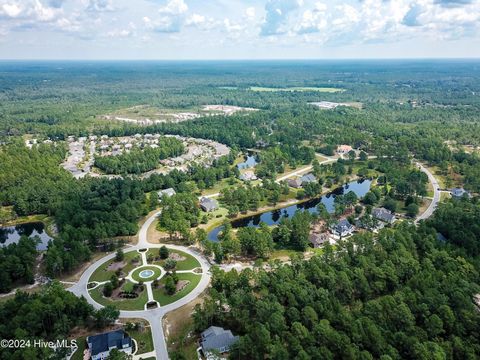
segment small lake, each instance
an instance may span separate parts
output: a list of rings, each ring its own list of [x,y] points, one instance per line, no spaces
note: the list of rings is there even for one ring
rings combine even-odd
[[[328,212],[333,213],[334,211],[334,202],[335,196],[345,194],[351,191],[355,193],[359,199],[362,197],[370,190],[372,180],[364,179],[348,183],[323,196],[300,203],[283,208],[254,215],[235,220],[231,222],[232,228],[249,227],[259,227],[260,223],[263,222],[270,226],[273,225],[278,224],[283,217],[292,217],[297,210],[306,211],[312,213],[316,213],[316,206],[320,203],[324,204]],[[224,226],[218,226],[208,233],[208,239],[215,242],[218,241],[218,235],[222,230]]]
[[[10,244],[19,242],[21,236],[24,235],[32,238],[36,236],[40,237],[40,242],[37,246],[37,250],[42,251],[46,250],[48,245],[49,240],[53,239],[45,232],[44,228],[44,224],[40,222],[34,222],[32,223],[27,223],[9,227],[0,227],[0,247],[8,246]]]

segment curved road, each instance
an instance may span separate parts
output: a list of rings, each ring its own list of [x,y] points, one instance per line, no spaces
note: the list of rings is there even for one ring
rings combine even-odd
[[[162,321],[165,314],[186,304],[198,297],[209,285],[211,275],[209,271],[210,265],[203,256],[196,251],[183,246],[170,245],[166,245],[168,248],[183,251],[191,255],[197,259],[201,265],[202,271],[201,279],[199,283],[192,291],[182,298],[170,304],[153,309],[148,310],[128,311],[120,311],[120,318],[142,318],[146,320],[150,323],[155,350],[157,360],[164,360],[168,359],[168,353],[163,330]],[[105,262],[114,258],[115,253],[111,253],[97,261],[86,269],[78,282],[68,289],[77,296],[83,296],[97,309],[104,307],[92,299],[87,289],[88,280],[96,269]],[[124,250],[127,252],[136,251],[143,248],[159,248],[164,244],[152,244],[148,242],[147,236],[148,228],[160,213],[160,210],[149,217],[142,226],[139,232],[139,239],[138,244]]]
[[[420,163],[416,161],[416,164],[420,170],[426,174],[433,188],[434,194],[432,201],[428,207],[423,214],[421,214],[416,218],[415,223],[417,223],[422,220],[429,218],[433,213],[438,205],[440,198],[440,192],[439,188],[440,188],[439,184],[437,180],[429,170]]]

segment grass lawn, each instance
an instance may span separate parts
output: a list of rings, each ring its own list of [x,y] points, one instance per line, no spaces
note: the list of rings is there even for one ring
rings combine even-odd
[[[137,355],[141,355],[141,354],[150,352],[154,350],[153,338],[152,337],[151,330],[150,326],[146,326],[143,332],[135,331],[137,330],[128,331],[129,336],[136,340],[138,346],[138,350],[136,354]]]
[[[86,337],[81,337],[76,339],[78,348],[73,355],[72,354],[71,360],[83,360],[83,353],[86,347]]]
[[[211,188],[203,190],[202,193],[203,196],[218,193],[222,190],[229,187],[233,187],[241,183],[241,181],[237,179],[235,179],[235,183],[234,185],[230,185],[230,179],[226,178],[228,179],[223,179],[215,183],[215,185]]]
[[[154,299],[158,301],[162,307],[163,306],[169,304],[181,298],[186,295],[190,292],[196,287],[199,282],[201,278],[201,274],[185,273],[177,274],[179,280],[187,280],[191,281],[181,290],[173,295],[166,295],[164,288],[153,289],[153,293]],[[160,281],[161,285],[165,283],[165,276]]]
[[[440,194],[440,201],[443,202],[451,198],[451,197],[450,193],[442,192]]]
[[[170,253],[174,253],[186,259],[181,261],[177,261],[176,270],[191,270],[201,266],[199,262],[191,255],[181,251],[169,249]],[[147,260],[150,255],[157,257],[159,254],[159,249],[149,249],[147,253]],[[152,263],[158,265],[163,267],[166,260],[159,260]]]
[[[117,309],[122,310],[143,310],[144,306],[147,302],[148,298],[147,292],[145,288],[139,295],[137,298],[131,299],[117,299],[119,300],[104,297],[102,292],[103,286],[98,287],[89,291],[92,298],[98,303],[105,306],[110,305],[114,305]],[[128,281],[123,285],[125,290],[132,285]]]
[[[296,92],[294,91],[303,92],[324,92],[329,93],[344,92],[345,90],[340,88],[324,87],[286,87],[282,88],[268,87],[258,87],[254,86],[249,88],[251,91],[260,92]]]
[[[288,259],[290,257],[295,255],[302,254],[302,252],[294,250],[288,249],[277,249],[279,250],[274,250],[270,256],[269,259],[270,260],[280,259],[280,260],[284,259]]]
[[[106,262],[97,268],[92,275],[89,280],[89,282],[95,281],[99,282],[108,281],[115,272],[116,271],[106,271],[109,265],[115,262],[115,258]],[[141,258],[140,254],[136,251],[126,252],[125,254],[123,262],[127,263],[123,268],[123,273],[127,274],[134,268],[141,265]],[[137,256],[140,260],[135,266],[131,261],[131,260]]]

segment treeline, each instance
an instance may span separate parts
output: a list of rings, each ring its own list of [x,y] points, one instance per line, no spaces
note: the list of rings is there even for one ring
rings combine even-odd
[[[478,198],[475,198],[471,201],[464,199],[455,199],[439,205],[435,212],[435,216],[428,222],[436,228],[438,232],[447,238],[448,242],[452,243],[464,249],[468,255],[478,257],[480,254],[480,204]]]
[[[15,339],[22,341],[30,341],[30,346],[0,347],[0,360],[11,360],[65,358],[69,349],[60,347],[53,351],[52,347],[34,346],[34,341],[39,340],[44,342],[68,339],[71,331],[77,327],[101,329],[112,324],[118,319],[119,311],[109,306],[97,311],[82,297],[78,297],[64,289],[60,283],[55,282],[46,286],[38,293],[30,294],[20,291],[16,293],[15,297],[4,302],[0,303],[0,337],[5,340]]]
[[[31,239],[25,236],[21,236],[20,240],[16,243],[9,244],[8,246],[0,247],[0,293],[8,292],[17,284],[32,284],[34,281],[34,272],[35,260],[37,255],[36,246],[36,242],[40,240],[36,238]]]
[[[237,186],[233,188],[226,188],[221,191],[220,201],[228,210],[230,216],[236,216],[239,212],[244,213],[248,211],[253,211],[258,210],[262,203],[274,205],[278,203],[281,197],[289,194],[289,189],[286,183],[279,184],[273,181],[268,180],[264,180],[261,186],[253,186],[249,184],[245,186]]]
[[[176,157],[184,153],[185,149],[181,141],[174,138],[162,138],[158,140],[157,148],[146,147],[145,149],[134,148],[129,152],[125,152],[116,156],[96,156],[94,165],[108,174],[140,174],[154,169],[159,166],[159,161],[171,157]]]
[[[0,205],[12,205],[16,214],[25,215],[42,213],[51,215],[57,204],[63,200],[65,192],[74,185],[74,181],[70,174],[63,170],[59,165],[63,160],[66,154],[65,146],[59,145],[55,146],[42,144],[31,149],[26,148],[20,140],[14,140],[12,144],[0,147]]]
[[[180,193],[172,196],[163,198],[161,204],[162,211],[159,217],[159,221],[158,226],[169,233],[171,239],[175,234],[179,234],[183,239],[189,241],[190,239],[190,228],[198,225],[200,221],[200,210],[198,204],[198,198],[196,195],[189,193]]]
[[[199,332],[211,325],[222,326],[241,336],[229,355],[235,359],[340,359],[477,359],[480,355],[480,313],[472,297],[480,292],[478,269],[467,259],[438,243],[434,230],[425,226],[418,228],[404,224],[392,229],[384,229],[376,236],[369,234],[359,235],[337,244],[335,250],[327,246],[323,254],[306,261],[294,259],[291,265],[273,264],[273,271],[245,270],[241,272],[213,270],[212,288],[209,299],[201,306],[197,305],[194,318],[196,328]]]
[[[314,150],[310,147],[302,146],[284,144],[281,146],[276,146],[268,148],[258,155],[260,163],[257,166],[255,170],[256,175],[261,178],[275,179],[278,173],[283,173],[287,165],[294,169],[298,165],[304,165],[309,164],[314,160],[315,156]]]

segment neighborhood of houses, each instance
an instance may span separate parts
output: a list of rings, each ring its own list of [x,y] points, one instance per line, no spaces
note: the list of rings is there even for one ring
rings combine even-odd
[[[112,156],[117,156],[130,151],[135,148],[144,149],[148,147],[153,148],[157,148],[159,142],[162,137],[174,137],[182,142],[185,148],[185,153],[177,157],[159,161],[159,167],[141,176],[147,177],[154,173],[167,173],[174,169],[181,171],[187,171],[189,166],[194,163],[209,166],[215,160],[230,153],[230,148],[223,144],[210,140],[194,138],[189,138],[173,135],[145,134],[136,134],[132,136],[116,137],[110,137],[106,135],[83,137],[76,138],[70,135],[67,139],[69,150],[68,156],[62,165],[68,171],[76,178],[81,178],[88,174],[91,176],[105,176],[111,178],[117,177],[120,175],[103,175],[95,171],[93,167],[95,157]],[[33,142],[38,143],[36,139],[28,140],[29,145],[33,146]]]

